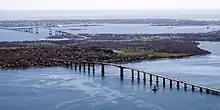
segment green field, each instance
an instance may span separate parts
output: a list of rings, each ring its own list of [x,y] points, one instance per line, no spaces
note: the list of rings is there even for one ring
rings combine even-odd
[[[161,52],[157,52],[150,50],[136,49],[118,49],[120,50],[116,50],[115,52],[122,55],[137,55],[146,56],[144,55],[149,56],[165,57],[174,57],[183,56],[187,56],[187,54],[179,53],[171,53]]]

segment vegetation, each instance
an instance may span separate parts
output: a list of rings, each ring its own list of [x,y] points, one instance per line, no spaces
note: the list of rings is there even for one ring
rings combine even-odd
[[[31,42],[11,42],[9,43],[5,42],[0,44],[0,67],[5,69],[10,68],[42,67],[55,66],[61,66],[63,63],[52,61],[50,59],[56,59],[78,61],[83,61],[104,62],[114,63],[129,62],[148,60],[152,60],[164,58],[181,58],[196,55],[200,55],[209,54],[210,52],[201,49],[197,47],[198,43],[185,41],[157,40],[159,41],[112,41],[85,41],[77,42],[69,40],[67,41],[49,41],[39,42],[35,41]]]
[[[174,53],[160,52],[156,52],[152,50],[148,50],[136,49],[118,49],[120,50],[116,50],[115,52],[120,54],[123,55],[140,55],[152,57],[173,57],[184,56],[188,56],[188,54],[180,53]]]

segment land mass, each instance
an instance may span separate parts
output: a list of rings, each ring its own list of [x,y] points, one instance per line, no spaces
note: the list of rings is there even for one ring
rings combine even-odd
[[[209,52],[198,48],[198,43],[190,41],[161,40],[153,41],[74,41],[69,40],[65,41],[37,41],[15,42],[4,42],[0,43],[0,68],[6,69],[13,68],[41,67],[58,66],[62,66],[62,64],[58,62],[51,60],[53,59],[57,59],[77,61],[83,61],[104,62],[118,63],[139,61],[148,60],[152,60],[168,58],[182,58],[197,55],[203,55],[211,53]]]
[[[69,25],[70,24],[86,24],[84,25],[80,25],[83,26],[103,26],[98,24],[106,24],[104,23],[113,24],[148,24],[154,26],[199,26],[216,25],[220,25],[220,21],[215,20],[209,21],[201,20],[197,20],[179,19],[82,19],[76,19],[74,20],[26,20],[8,21],[0,21],[0,27],[10,27],[29,26],[37,26],[35,25],[41,26],[56,27],[59,25],[64,25],[64,27]],[[93,25],[88,25],[88,24],[92,24]]]

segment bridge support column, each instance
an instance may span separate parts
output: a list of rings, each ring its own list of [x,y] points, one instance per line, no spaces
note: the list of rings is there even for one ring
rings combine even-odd
[[[187,84],[185,82],[184,84],[184,88],[186,91],[187,87]]]
[[[52,35],[52,29],[49,29],[49,36]]]
[[[203,88],[199,88],[201,89],[198,91],[203,92]]]
[[[71,61],[70,64],[71,70],[73,67],[73,63]]]
[[[206,93],[209,94],[209,89],[206,89]]]
[[[160,77],[156,76],[156,83],[158,86],[159,82],[159,78]]]
[[[64,66],[69,67],[69,62],[64,62]]]
[[[59,32],[57,31],[55,31],[55,36],[59,36]]]
[[[172,81],[172,80],[170,78],[170,88],[172,88],[172,84],[173,86]]]
[[[81,71],[81,63],[79,61],[79,71]]]
[[[39,29],[40,28],[36,27],[36,34],[39,34]]]
[[[95,64],[93,62],[92,66],[93,74],[95,74]]]
[[[150,74],[150,80],[149,80],[151,84],[152,82],[152,74]]]
[[[77,63],[74,63],[75,70],[77,70]]]
[[[134,79],[134,70],[132,68],[132,77],[131,77],[133,81]]]
[[[86,69],[86,65],[84,61],[83,63],[83,70],[85,73]]]
[[[101,64],[101,71],[103,77],[104,75],[104,64]]]
[[[88,71],[90,74],[90,63],[88,63]]]
[[[30,28],[30,33],[33,33],[33,28]]]
[[[180,87],[179,81],[177,81],[177,89],[181,88]]]
[[[195,89],[194,85],[192,85],[192,86],[192,90],[194,93]]]
[[[140,80],[140,71],[137,71],[137,78],[139,82]]]
[[[166,79],[164,77],[163,79],[163,87],[165,87],[166,83]]]
[[[123,67],[120,67],[120,76],[122,80],[124,75],[123,72]]]
[[[144,79],[143,80],[145,84],[146,82],[146,73],[142,74],[144,75]]]

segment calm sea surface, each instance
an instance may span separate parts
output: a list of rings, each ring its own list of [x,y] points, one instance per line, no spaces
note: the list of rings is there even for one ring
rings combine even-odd
[[[0,108],[3,110],[77,110],[104,110],[120,109],[135,110],[133,109],[142,110],[216,110],[220,110],[219,100],[220,96],[207,95],[203,93],[196,92],[192,93],[189,87],[187,91],[184,91],[182,85],[180,90],[174,89],[169,89],[168,85],[164,90],[160,84],[159,91],[155,93],[152,91],[149,83],[143,84],[142,79],[138,84],[137,80],[131,81],[131,71],[125,71],[125,78],[122,82],[119,77],[119,69],[112,67],[107,67],[106,72],[107,72],[104,78],[101,77],[100,72],[100,67],[96,67],[96,71],[95,75],[87,72],[81,72],[62,67],[53,67],[51,68],[36,68],[12,70],[0,70]],[[220,51],[217,49],[220,43],[211,42],[202,42],[200,46],[213,52],[213,54],[205,56],[200,56],[183,59],[165,60],[125,64],[126,65],[140,68],[153,73],[163,74],[177,78],[220,89]]]
[[[219,96],[207,95],[203,93],[196,92],[192,93],[189,87],[187,91],[184,91],[182,85],[180,90],[174,89],[169,89],[168,84],[166,88],[164,88],[159,85],[159,91],[155,93],[153,92],[149,83],[143,84],[142,79],[139,83],[135,78],[134,82],[131,81],[131,72],[125,69],[125,78],[122,82],[119,77],[119,69],[112,67],[106,67],[106,72],[105,77],[101,77],[100,72],[100,67],[96,67],[95,75],[87,72],[80,72],[73,69],[61,67],[52,67],[50,68],[35,68],[11,70],[0,70],[0,109],[3,110],[114,110],[112,109],[119,110],[119,109],[126,110],[181,110],[220,110],[220,105]],[[220,43],[214,42],[201,42],[200,47],[212,52],[212,54],[204,56],[195,56],[190,58],[180,59],[149,61],[134,63],[123,64],[125,65],[135,67],[154,73],[162,74],[211,87],[220,89],[220,51],[219,49]],[[18,38],[28,39],[28,33],[18,34],[17,32],[13,33],[4,30],[0,33],[12,33],[3,37],[6,41],[10,37],[17,39]],[[19,37],[13,36],[13,34],[21,36]],[[41,36],[35,36],[36,40]],[[155,78],[154,80],[153,87],[155,84]]]
[[[220,29],[220,26],[149,26],[149,24],[97,24],[101,26],[81,26],[81,24],[78,24],[74,25],[70,25],[73,27],[57,27],[52,29],[60,30],[71,33],[75,34],[82,33],[88,33],[93,34],[102,33],[106,33],[125,34],[130,34],[139,33],[137,34],[144,33],[187,33],[204,32],[208,32],[218,30]],[[15,32],[7,30],[1,30],[0,28],[0,41],[15,41],[20,40],[18,41],[29,40],[36,40],[45,39],[48,35],[49,37],[49,31],[48,29],[40,28],[40,34],[34,34],[22,32]],[[70,30],[72,29],[79,29],[77,30]],[[209,29],[206,28],[209,27]],[[55,32],[52,33],[55,34]]]

